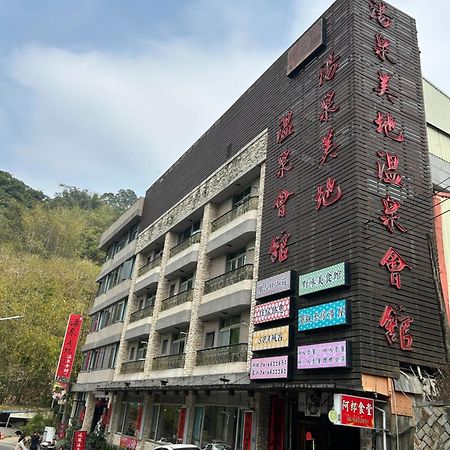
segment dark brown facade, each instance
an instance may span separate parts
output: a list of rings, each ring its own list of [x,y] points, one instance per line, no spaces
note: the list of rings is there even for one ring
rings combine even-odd
[[[351,305],[351,324],[346,326],[298,333],[296,315],[290,322],[292,336],[290,348],[292,379],[301,382],[335,383],[339,386],[361,387],[361,373],[396,377],[402,365],[438,366],[445,361],[437,298],[429,253],[429,236],[432,232],[431,191],[419,54],[414,20],[388,5],[386,13],[392,24],[386,28],[376,15],[370,18],[371,10],[365,0],[339,0],[324,13],[324,41],[316,51],[310,51],[304,64],[287,76],[288,52],[284,53],[169,171],[147,191],[141,228],[148,226],[266,127],[269,134],[259,280],[292,269],[299,275],[345,261],[350,267],[350,285],[294,299],[295,310],[339,299],[347,299]],[[340,340],[350,341],[352,349],[351,368],[306,370],[296,370],[297,346]],[[379,322],[385,306],[403,307],[402,315],[413,319],[408,333],[413,339],[412,350],[401,350],[398,339],[390,345]],[[391,246],[411,266],[401,271],[401,289],[390,284],[391,273],[379,263]],[[398,156],[397,172],[403,176],[401,186],[395,186],[378,178],[386,154]],[[402,232],[395,223],[392,234],[382,222],[383,208],[382,199],[389,196],[400,203],[397,223],[408,231]],[[322,205],[318,210],[315,197],[319,186],[326,188],[327,178],[333,178],[343,197],[329,206]],[[282,234],[290,233],[288,258],[282,262],[272,262],[269,249],[273,238]],[[293,132],[280,143],[276,142],[280,119],[291,110]],[[296,194],[287,201],[285,217],[280,218],[274,205],[281,188]],[[327,121],[319,121],[323,110],[320,103],[330,91],[334,91],[333,102],[340,109],[330,113]],[[319,80],[320,71],[333,51],[338,67],[331,79]],[[291,150],[289,162],[293,168],[282,178],[277,178],[278,158],[285,150]],[[380,94],[379,72],[390,75],[388,94]],[[337,147],[320,163],[324,155],[323,138],[328,136]],[[289,353],[273,350],[257,353],[262,357]],[[381,124],[389,112],[397,124]],[[391,42],[383,48],[377,35]]]

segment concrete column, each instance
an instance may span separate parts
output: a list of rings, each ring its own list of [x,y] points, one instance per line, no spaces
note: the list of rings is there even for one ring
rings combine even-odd
[[[187,424],[186,443],[193,443],[192,438],[193,440],[193,432],[194,416],[196,400],[196,396],[191,392],[186,396],[184,405],[187,409]]]
[[[206,249],[210,233],[212,216],[215,212],[214,207],[211,203],[205,205],[202,222],[201,231],[201,237],[199,245],[198,261],[193,291],[193,298],[191,310],[191,317],[187,341],[186,342],[184,376],[191,376],[196,363],[197,350],[202,348],[203,336],[203,322],[199,319],[198,314],[199,307],[203,296],[205,281],[209,278],[210,260],[206,255]]]
[[[152,425],[152,421],[153,417],[152,417],[154,401],[154,396],[146,393],[144,400],[144,416],[142,426],[142,441],[145,442],[145,440],[150,438],[150,433]]]
[[[116,433],[118,429],[120,420],[120,415],[121,405],[123,397],[123,392],[119,392],[116,394],[114,394],[112,402],[112,407],[110,423],[110,429],[111,433]]]
[[[168,295],[168,288],[169,284],[164,275],[167,262],[170,257],[170,249],[175,246],[177,235],[173,232],[167,232],[165,236],[164,246],[161,259],[161,263],[157,288],[153,313],[151,320],[151,329],[148,342],[144,372],[149,377],[152,369],[153,358],[159,356],[160,350],[160,334],[154,330],[155,328],[161,307],[162,302]]]
[[[253,320],[253,315],[256,302],[255,296],[256,290],[256,282],[258,278],[259,266],[261,235],[264,192],[264,184],[266,168],[266,164],[262,163],[260,172],[258,205],[256,229],[253,273],[253,281],[251,297],[250,317],[248,331],[248,344],[247,367],[247,372],[250,372],[250,364],[252,356],[252,339],[254,327]],[[262,249],[263,253],[264,249]]]
[[[93,393],[87,393],[86,401],[85,412],[84,418],[81,430],[84,431],[90,432],[91,427],[93,419],[95,407],[95,397]]]

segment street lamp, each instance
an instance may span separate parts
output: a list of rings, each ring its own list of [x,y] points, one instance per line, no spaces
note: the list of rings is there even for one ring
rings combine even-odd
[[[21,319],[25,317],[23,316],[18,315],[16,316],[12,316],[8,317],[0,318],[0,321],[13,320],[17,319]]]

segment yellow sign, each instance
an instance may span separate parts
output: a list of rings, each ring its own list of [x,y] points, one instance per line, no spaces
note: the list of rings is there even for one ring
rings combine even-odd
[[[256,331],[253,334],[253,350],[256,351],[272,349],[276,348],[289,347],[289,326],[283,326],[279,327]]]

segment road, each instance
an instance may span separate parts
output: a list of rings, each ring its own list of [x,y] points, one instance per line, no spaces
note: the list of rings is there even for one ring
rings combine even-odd
[[[15,447],[17,443],[17,439],[15,438],[8,438],[4,440],[0,440],[0,450],[13,450]]]

